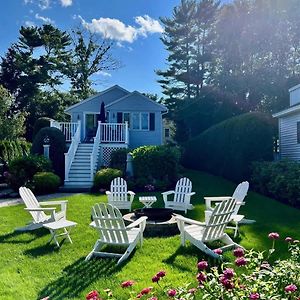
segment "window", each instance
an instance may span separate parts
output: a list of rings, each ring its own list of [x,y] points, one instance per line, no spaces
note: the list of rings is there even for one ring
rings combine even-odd
[[[131,125],[130,118],[130,113],[123,113],[123,120],[124,124],[126,121],[128,124],[129,129],[130,127],[130,123]]]
[[[147,113],[141,113],[141,129],[144,130],[149,130],[149,114]]]
[[[169,128],[165,128],[165,138],[169,138],[170,136],[170,129]]]
[[[140,128],[140,113],[132,113],[132,129],[137,130],[141,129]]]
[[[300,141],[300,122],[297,122],[297,142],[299,145]]]

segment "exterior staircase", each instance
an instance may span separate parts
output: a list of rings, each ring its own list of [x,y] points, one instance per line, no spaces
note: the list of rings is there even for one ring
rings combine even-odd
[[[91,156],[93,148],[93,144],[83,143],[79,143],[76,151],[75,156],[72,162],[69,174],[69,180],[65,182],[65,187],[70,188],[89,189],[93,185],[93,181],[91,179],[90,170],[91,160]]]

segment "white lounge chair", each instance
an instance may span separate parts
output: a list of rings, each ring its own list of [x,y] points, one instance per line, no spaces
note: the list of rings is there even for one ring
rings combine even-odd
[[[232,196],[210,197],[204,197],[206,205],[206,213],[205,218],[206,222],[209,220],[213,206],[213,204],[226,200],[230,198],[234,198],[236,201],[236,205],[231,220],[234,224],[234,227],[230,226],[226,227],[229,228],[234,229],[234,237],[236,237],[238,232],[238,224],[245,220],[244,215],[238,214],[240,207],[245,204],[244,200],[247,194],[249,187],[249,183],[248,181],[244,181],[237,186]],[[248,220],[248,223],[255,222],[252,220]]]
[[[221,241],[226,245],[221,248],[223,251],[234,247],[239,247],[239,245],[232,241],[232,240],[224,231],[227,225],[230,220],[235,208],[236,202],[234,199],[228,199],[216,205],[216,206],[213,210],[209,220],[207,224],[183,217],[184,216],[176,216],[177,223],[180,231],[181,240],[181,244],[185,245],[186,240],[188,240],[198,248],[205,253],[215,258],[220,258],[220,255],[216,253],[206,245],[207,242],[211,242],[217,240]]]
[[[190,201],[192,195],[195,195],[195,192],[192,192],[192,183],[189,178],[184,177],[177,181],[176,185],[175,190],[172,190],[165,192],[162,193],[164,202],[166,208],[171,208],[175,210],[183,211],[186,213],[188,209],[192,209],[194,208]],[[173,194],[174,195],[173,200],[168,200],[168,196]]]
[[[120,177],[116,177],[118,178],[113,179],[110,186],[110,191],[106,191],[106,194],[108,198],[108,203],[120,209],[129,209],[129,211],[131,211],[131,207],[134,197],[135,193],[127,190],[127,185],[126,181],[122,178]]]
[[[128,226],[126,227],[123,219],[119,209],[109,204],[100,203],[95,205],[92,209],[93,222],[89,225],[91,226],[99,231],[100,238],[96,242],[92,251],[87,255],[86,260],[89,260],[92,256],[109,257],[120,257],[117,264],[119,264],[128,258],[131,253],[134,249],[139,241],[141,246],[143,241],[143,232],[145,228],[146,224],[147,217],[142,217],[138,219]],[[110,245],[123,246],[127,247],[126,251],[122,254],[116,253],[101,252],[100,249],[105,245]]]
[[[23,201],[26,206],[25,210],[29,212],[33,219],[28,225],[22,228],[18,228],[17,231],[29,231],[37,229],[43,227],[44,224],[53,222],[62,219],[66,219],[67,200],[56,201],[38,202],[38,201],[32,191],[28,188],[24,187],[19,187],[19,193]],[[57,204],[61,206],[61,211],[56,212],[56,208]],[[49,207],[41,207],[43,206],[51,206]]]

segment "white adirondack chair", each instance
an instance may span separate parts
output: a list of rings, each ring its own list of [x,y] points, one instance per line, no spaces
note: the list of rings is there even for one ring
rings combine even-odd
[[[115,207],[109,204],[100,203],[95,205],[92,209],[93,222],[89,225],[91,226],[99,231],[100,238],[96,242],[93,249],[87,256],[85,260],[89,260],[92,256],[109,257],[120,257],[117,263],[118,265],[122,262],[127,259],[136,246],[139,240],[142,247],[143,239],[143,232],[146,226],[147,217],[142,217],[138,219],[128,226],[126,227],[123,220],[122,215],[117,207]],[[99,250],[105,245],[110,245],[123,246],[127,247],[126,251],[122,254],[118,253],[114,253],[102,252]]]
[[[62,219],[66,219],[67,200],[57,201],[38,202],[38,201],[32,191],[28,188],[24,187],[19,187],[19,193],[23,201],[26,206],[25,210],[29,212],[33,219],[27,226],[17,229],[17,231],[29,231],[37,229],[43,227],[44,224],[56,221]],[[61,205],[61,211],[56,212],[56,205]],[[51,206],[49,207],[41,207],[43,206]]]
[[[194,208],[192,204],[190,202],[191,196],[195,194],[195,192],[192,192],[192,183],[189,178],[184,177],[177,181],[176,185],[175,190],[168,191],[162,193],[164,202],[166,208],[171,208],[175,210],[178,210],[183,211],[186,213],[188,209],[192,209]],[[174,195],[173,199],[172,201],[168,200],[168,195]]]
[[[134,197],[135,193],[127,190],[127,185],[126,181],[122,178],[120,177],[116,177],[118,178],[113,179],[110,186],[110,191],[106,191],[106,194],[108,198],[108,203],[120,209],[129,209],[129,211],[131,211],[131,207]]]
[[[234,237],[236,237],[238,232],[238,226],[241,221],[244,220],[245,215],[238,214],[240,207],[245,204],[244,200],[247,194],[249,187],[249,183],[248,181],[244,181],[237,186],[232,196],[210,197],[204,197],[206,205],[207,211],[206,209],[205,219],[207,223],[209,219],[213,208],[213,203],[216,203],[232,198],[236,200],[236,205],[231,220],[234,224],[234,227],[230,226],[226,227],[229,228],[234,229]],[[248,221],[252,221],[248,223],[254,222],[251,220]]]
[[[176,216],[177,222],[180,232],[181,240],[181,244],[185,245],[186,240],[188,240],[198,248],[205,253],[215,258],[220,258],[220,256],[207,246],[206,243],[218,240],[222,241],[226,245],[220,248],[224,250],[235,247],[239,247],[224,231],[227,225],[230,221],[236,205],[236,200],[230,198],[216,205],[212,212],[211,216],[207,224],[183,217],[184,216]]]

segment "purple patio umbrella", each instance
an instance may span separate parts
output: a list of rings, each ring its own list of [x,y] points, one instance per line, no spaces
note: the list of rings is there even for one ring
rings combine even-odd
[[[105,123],[106,121],[105,105],[103,101],[102,101],[100,109],[99,121],[101,121],[101,123]]]

